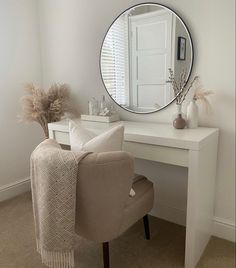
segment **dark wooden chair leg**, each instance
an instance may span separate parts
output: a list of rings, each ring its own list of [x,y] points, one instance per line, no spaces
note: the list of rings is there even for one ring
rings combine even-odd
[[[148,215],[145,215],[143,218],[144,227],[145,231],[145,236],[147,240],[150,240],[150,235],[149,224]]]
[[[109,242],[104,242],[103,245],[103,256],[104,268],[108,268],[110,267],[109,264]]]

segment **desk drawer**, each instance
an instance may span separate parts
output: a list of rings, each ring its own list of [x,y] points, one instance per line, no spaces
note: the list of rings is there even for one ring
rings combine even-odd
[[[188,150],[171,147],[147,144],[134,142],[130,142],[126,141],[125,143],[124,141],[124,150],[131,153],[134,157],[138,158],[143,159],[159,162],[176,165],[186,167],[188,167]]]
[[[56,131],[49,131],[49,137],[56,140],[59,144],[70,145],[69,137],[69,133],[68,132]]]

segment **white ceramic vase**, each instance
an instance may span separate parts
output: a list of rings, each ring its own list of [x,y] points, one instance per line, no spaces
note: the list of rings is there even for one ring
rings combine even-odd
[[[189,104],[187,108],[187,127],[192,129],[193,128],[197,128],[198,126],[198,107],[195,100],[192,100]]]

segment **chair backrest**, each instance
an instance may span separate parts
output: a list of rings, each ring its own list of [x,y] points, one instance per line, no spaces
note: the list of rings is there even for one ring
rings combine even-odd
[[[130,190],[132,185],[133,175],[133,158],[129,153],[119,151],[121,152],[94,153],[90,154],[80,161],[77,188],[76,213],[76,232],[80,235],[90,240],[98,242],[104,242],[109,241],[117,237],[122,224],[123,212],[128,199]]]

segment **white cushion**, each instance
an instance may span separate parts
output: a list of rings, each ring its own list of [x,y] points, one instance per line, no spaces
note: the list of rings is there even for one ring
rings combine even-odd
[[[71,120],[69,122],[69,134],[70,140],[71,150],[76,152],[83,151],[95,152],[97,153],[101,152],[120,151],[122,150],[122,148],[124,137],[124,126],[120,125],[114,127],[99,135],[97,135],[91,131],[83,127],[79,124],[77,124]],[[131,197],[135,196],[135,192],[131,187],[130,195]]]
[[[122,149],[123,142],[124,136],[124,126],[120,125],[112,128],[101,134],[97,136],[95,133],[86,129],[79,124],[77,124],[74,122],[70,120],[69,125],[69,130],[71,149],[73,151],[82,151],[80,150],[99,153],[100,152],[121,151]]]

